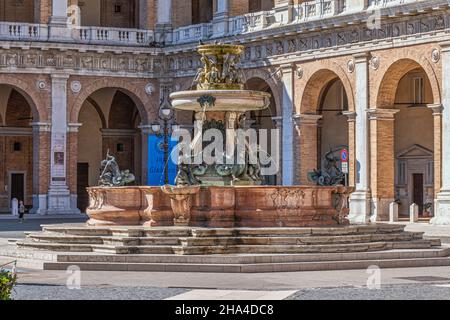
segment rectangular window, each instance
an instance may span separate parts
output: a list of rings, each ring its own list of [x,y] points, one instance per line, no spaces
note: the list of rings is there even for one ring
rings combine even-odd
[[[414,103],[416,104],[420,104],[424,103],[424,81],[422,77],[416,77],[413,79],[414,93]]]
[[[13,148],[14,152],[18,152],[21,151],[21,144],[20,142],[16,142],[13,144]]]
[[[399,161],[398,164],[398,172],[397,181],[398,185],[403,186],[407,184],[407,175],[406,162],[404,161]]]
[[[122,5],[120,4],[116,4],[114,7],[114,11],[116,14],[120,14],[122,11]]]
[[[427,163],[427,171],[425,184],[428,185],[432,186],[434,181],[434,162],[431,161]]]
[[[124,144],[122,143],[118,143],[117,146],[117,152],[124,152]]]

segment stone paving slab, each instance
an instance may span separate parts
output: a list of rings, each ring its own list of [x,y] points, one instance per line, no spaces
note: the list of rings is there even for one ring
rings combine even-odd
[[[296,292],[295,290],[285,291],[272,291],[230,290],[206,290],[196,289],[165,299],[168,300],[240,300],[281,300],[285,299],[290,296],[294,295]]]

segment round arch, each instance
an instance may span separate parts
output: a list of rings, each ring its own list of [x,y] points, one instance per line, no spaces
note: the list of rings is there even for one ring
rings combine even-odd
[[[320,67],[315,70],[311,70],[311,74],[309,78],[306,79],[304,89],[301,94],[300,100],[300,114],[317,113],[322,95],[331,82],[335,80],[339,80],[341,81],[348,99],[348,107],[349,111],[355,111],[355,105],[354,100],[353,87],[345,72],[339,66],[334,63],[327,63],[324,68],[324,64],[320,64]]]
[[[142,90],[138,89],[139,85],[137,85],[132,82],[119,79],[108,79],[100,79],[95,81],[89,85],[76,96],[70,109],[71,110],[69,118],[71,122],[77,122],[79,113],[84,102],[94,93],[102,89],[107,89],[107,88],[119,90],[129,96],[135,104],[139,112],[144,125],[151,123],[157,116],[157,110],[150,107],[154,105],[150,95],[149,96],[145,91],[143,87]]]
[[[433,100],[433,104],[441,104],[441,94],[438,80],[434,71],[429,62],[424,58],[416,59],[418,58],[409,56],[402,58],[399,60],[394,61],[388,65],[376,87],[375,91],[376,93],[376,99],[375,106],[378,108],[392,108],[395,103],[395,100],[397,92],[397,87],[401,79],[412,70],[420,68],[424,71],[431,86]]]
[[[269,87],[272,92],[275,103],[275,110],[277,116],[282,116],[282,103],[280,91],[278,89],[279,87],[273,78],[270,72],[260,69],[252,69],[250,70],[244,70],[245,77],[247,82],[252,79],[258,79],[264,81]]]
[[[37,93],[37,88],[31,88],[30,84],[17,77],[9,75],[0,75],[0,85],[4,85],[9,86],[14,89],[22,95],[30,106],[34,122],[40,122],[44,121],[48,119],[48,115],[44,108],[40,108],[37,102],[43,99]]]

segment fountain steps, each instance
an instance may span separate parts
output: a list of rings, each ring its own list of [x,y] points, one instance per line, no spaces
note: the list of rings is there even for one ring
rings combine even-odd
[[[416,239],[422,239],[423,233],[419,232],[404,232],[402,233],[374,234],[331,236],[281,236],[255,237],[251,236],[237,237],[173,237],[125,237],[83,236],[67,236],[56,234],[45,233],[37,234],[29,234],[27,237],[35,243],[44,244],[48,243],[57,244],[84,245],[105,245],[128,246],[176,246],[180,245],[185,247],[204,246],[254,245],[300,245],[343,244],[362,243],[386,241],[408,241]]]
[[[29,233],[27,238],[5,248],[0,248],[0,256],[14,257],[19,259],[20,265],[49,270],[64,270],[69,266],[75,265],[84,270],[120,271],[189,272],[262,272],[353,269],[366,268],[371,265],[382,267],[450,266],[450,248],[441,246],[440,240],[425,240],[422,233],[404,231],[404,226],[395,225],[373,224],[374,225],[321,228],[265,228],[211,229],[196,227],[161,227],[155,228],[133,227],[88,227],[80,225],[43,226],[44,231],[39,233]]]
[[[10,255],[18,258],[18,268],[33,268],[47,270],[66,270],[70,267],[76,266],[85,271],[121,271],[164,272],[191,272],[234,273],[281,272],[365,269],[374,265],[383,268],[450,266],[450,248],[441,248],[437,249],[394,250],[379,252],[337,253],[316,254],[238,255],[182,256],[172,255],[109,255],[94,253],[67,253],[61,254],[42,251],[31,251],[23,250],[19,253],[10,251]]]
[[[81,236],[112,236],[135,237],[187,237],[191,236],[200,237],[223,237],[266,236],[305,236],[309,235],[324,236],[354,235],[379,233],[380,234],[404,232],[405,226],[401,225],[378,224],[359,226],[355,225],[351,226],[335,227],[307,228],[212,228],[190,227],[154,227],[150,228],[140,227],[87,227],[83,225],[66,225],[42,225],[43,231],[48,233]]]
[[[425,240],[414,240],[412,241],[380,242],[345,244],[319,245],[222,245],[194,246],[190,247],[186,246],[130,246],[96,245],[64,244],[29,242],[18,242],[18,248],[46,250],[58,252],[92,252],[122,254],[168,254],[191,255],[226,254],[254,254],[299,253],[325,253],[348,252],[355,252],[378,251],[396,249],[429,249],[440,244],[439,240],[435,241]]]

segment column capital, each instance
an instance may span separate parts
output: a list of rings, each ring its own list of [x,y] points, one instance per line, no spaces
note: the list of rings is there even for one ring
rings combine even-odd
[[[359,53],[354,55],[353,57],[355,61],[355,63],[368,63],[369,56],[370,56],[368,52],[362,52],[364,53]]]
[[[294,120],[296,125],[298,126],[303,125],[318,125],[318,123],[323,117],[322,115],[310,114],[297,114],[293,116],[293,120]]]
[[[444,42],[439,42],[439,44],[442,50],[442,52],[445,52],[450,51],[450,41],[442,41]]]
[[[51,79],[57,81],[67,81],[69,79],[70,75],[65,73],[52,73],[51,75]]]
[[[32,122],[31,125],[33,128],[33,130],[35,130],[39,132],[51,132],[51,123],[43,122]]]
[[[395,114],[399,112],[401,110],[395,109],[382,109],[376,108],[378,109],[368,109],[367,112],[369,116],[369,120],[388,120],[393,121],[395,118]]]
[[[344,111],[342,114],[347,117],[349,122],[354,122],[356,121],[357,113],[353,111]]]
[[[433,115],[436,116],[441,116],[444,109],[443,105],[441,104],[428,104],[427,107],[433,111]]]
[[[68,123],[67,128],[67,132],[73,133],[77,133],[79,130],[79,128],[84,124],[80,123]]]
[[[276,128],[282,127],[283,119],[284,118],[280,116],[276,116],[271,118],[273,123]]]
[[[288,64],[281,64],[279,68],[281,72],[282,70],[282,73],[292,73],[294,71],[295,65],[291,63],[286,63]]]

